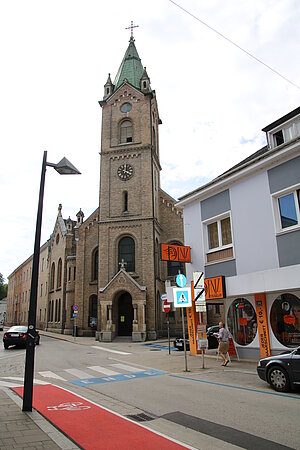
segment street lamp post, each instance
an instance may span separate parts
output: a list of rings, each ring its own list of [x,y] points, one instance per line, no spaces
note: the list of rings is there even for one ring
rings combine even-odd
[[[36,329],[36,315],[37,303],[38,281],[38,275],[40,252],[40,240],[41,236],[42,214],[46,167],[47,166],[53,167],[59,174],[81,174],[65,157],[57,164],[47,163],[47,151],[45,151],[43,158],[40,186],[39,198],[37,215],[35,239],[33,259],[32,273],[28,321],[28,332],[26,352],[23,397],[23,411],[32,411],[32,400],[33,388],[34,366],[35,343]]]

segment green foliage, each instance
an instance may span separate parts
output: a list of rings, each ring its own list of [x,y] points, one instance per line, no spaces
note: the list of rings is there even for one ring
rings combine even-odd
[[[4,284],[4,278],[1,272],[0,275],[0,300],[1,300],[7,296],[7,292],[8,286],[5,282]]]

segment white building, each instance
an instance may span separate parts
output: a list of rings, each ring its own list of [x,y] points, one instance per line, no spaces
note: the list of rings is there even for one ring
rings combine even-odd
[[[203,271],[206,278],[225,276],[226,293],[223,299],[213,299],[211,303],[223,305],[225,322],[232,334],[240,356],[244,358],[258,358],[260,354],[265,355],[279,352],[286,348],[300,345],[300,134],[300,107],[262,129],[267,135],[267,145],[212,181],[180,198],[178,205],[184,209],[184,222],[185,244],[191,247],[192,263],[187,265],[187,276],[190,281],[194,271]]]

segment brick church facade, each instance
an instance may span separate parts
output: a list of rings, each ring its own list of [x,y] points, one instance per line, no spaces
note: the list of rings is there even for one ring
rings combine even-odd
[[[114,82],[109,75],[105,85],[103,99],[99,102],[102,112],[102,123],[99,207],[85,220],[81,209],[77,214],[77,220],[63,219],[60,204],[53,233],[46,245],[48,279],[38,297],[38,303],[43,304],[42,321],[37,314],[37,326],[55,332],[69,334],[73,333],[75,321],[78,335],[94,335],[99,340],[110,341],[119,336],[129,336],[134,341],[154,339],[164,334],[166,329],[166,319],[162,309],[161,294],[165,292],[165,281],[174,279],[179,270],[184,271],[184,265],[160,261],[160,243],[184,244],[182,211],[175,207],[175,200],[160,188],[160,170],[159,126],[161,122],[159,115],[156,94],[151,87],[150,80],[138,54],[132,35]],[[32,262],[32,256],[9,276],[8,323],[24,322],[24,315],[18,315],[19,291],[22,292],[22,277],[24,265],[28,268]],[[171,329],[180,331],[180,317],[175,311],[170,314]],[[76,320],[73,312],[74,305],[79,306]]]

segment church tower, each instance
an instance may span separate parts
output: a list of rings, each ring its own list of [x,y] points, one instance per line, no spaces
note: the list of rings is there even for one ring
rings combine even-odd
[[[155,91],[151,88],[149,76],[138,54],[131,28],[131,39],[113,83],[110,74],[104,87],[104,98],[99,103],[102,109],[102,123],[100,189],[99,234],[99,286],[98,331],[100,340],[111,341],[117,336],[131,336],[134,341],[157,338],[159,308],[161,303],[158,296],[163,288],[159,283],[159,246],[163,229],[160,220],[160,170],[158,130],[160,122]]]

